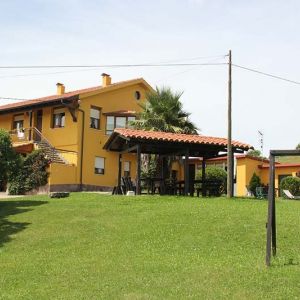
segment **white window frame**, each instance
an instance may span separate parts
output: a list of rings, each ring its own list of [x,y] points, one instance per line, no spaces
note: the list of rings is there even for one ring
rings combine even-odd
[[[93,106],[91,106],[90,111],[90,128],[100,130],[100,126],[101,112],[101,108]],[[93,127],[92,125],[96,120],[96,127]]]
[[[100,157],[96,156],[95,158],[94,165],[94,173],[98,175],[104,175],[105,173],[105,159],[104,157]]]
[[[65,120],[66,116],[65,109],[63,108],[54,108],[53,110],[52,123],[53,121],[52,127],[55,128],[64,128],[65,126]],[[56,120],[58,120],[58,124],[56,124]]]

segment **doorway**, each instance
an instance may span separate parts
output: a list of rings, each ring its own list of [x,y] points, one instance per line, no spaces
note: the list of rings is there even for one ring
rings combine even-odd
[[[38,130],[38,131],[42,133],[42,124],[43,114],[43,110],[37,110],[36,113],[36,119],[35,117],[36,123],[35,121],[36,126],[35,126]],[[37,141],[41,141],[41,135],[39,133],[35,133],[35,140]]]

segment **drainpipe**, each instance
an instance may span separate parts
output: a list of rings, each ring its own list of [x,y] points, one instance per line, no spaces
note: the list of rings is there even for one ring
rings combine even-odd
[[[80,158],[80,191],[84,190],[83,189],[83,179],[82,181],[83,175],[83,159],[84,141],[84,134],[85,116],[85,111],[79,108],[78,107],[78,112],[79,110],[82,114],[82,118],[81,133],[81,141]]]
[[[79,108],[78,107],[78,112],[79,110],[82,114],[81,134],[81,139],[80,156],[80,176],[79,180],[80,184],[80,191],[84,190],[83,189],[83,159],[84,141],[84,134],[85,116],[85,111]],[[61,103],[66,107],[68,107],[68,104],[63,102],[63,98],[61,101]],[[80,101],[79,99],[78,104]]]

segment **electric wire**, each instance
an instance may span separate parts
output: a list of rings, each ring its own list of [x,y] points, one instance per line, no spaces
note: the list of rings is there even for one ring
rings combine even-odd
[[[193,66],[198,66],[204,65],[202,66],[208,65],[206,66],[217,65],[224,65],[228,63],[153,63],[155,64],[150,63],[148,64],[118,64],[96,65],[42,65],[14,66],[0,66],[0,69],[44,69],[49,68],[47,69],[62,68],[120,68],[141,67],[168,67]]]
[[[232,64],[232,66],[249,71],[256,73],[273,78],[284,81],[299,85],[300,85],[300,82],[298,81],[293,80],[280,76],[275,75],[258,70],[243,66],[235,64]]]
[[[145,64],[111,65],[80,65],[74,66],[76,65],[56,66],[0,66],[0,69],[23,69],[27,68],[31,69],[54,68],[89,68],[93,67],[94,68],[89,70],[96,70],[96,68],[105,67],[110,68],[143,67],[161,67],[184,66],[205,66],[224,65],[228,65],[228,63],[218,63],[208,62],[206,63],[159,63]],[[232,66],[245,70],[266,76],[276,79],[295,84],[300,85],[299,81],[292,80],[284,77],[265,72],[248,67],[232,63]],[[72,72],[89,71],[86,69],[81,69],[83,70],[57,72],[37,74],[33,74],[11,75],[14,76],[18,76],[45,75]],[[25,101],[31,99],[24,99],[12,97],[0,97],[1,100],[20,101]],[[184,73],[190,71],[190,69],[183,71],[175,74],[175,75]],[[190,58],[193,59],[199,59],[200,57],[196,58]]]

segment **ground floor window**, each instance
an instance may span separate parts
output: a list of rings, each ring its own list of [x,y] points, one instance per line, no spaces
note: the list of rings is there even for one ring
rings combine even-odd
[[[95,174],[104,174],[105,166],[105,159],[102,157],[95,157],[95,165],[94,170]]]

